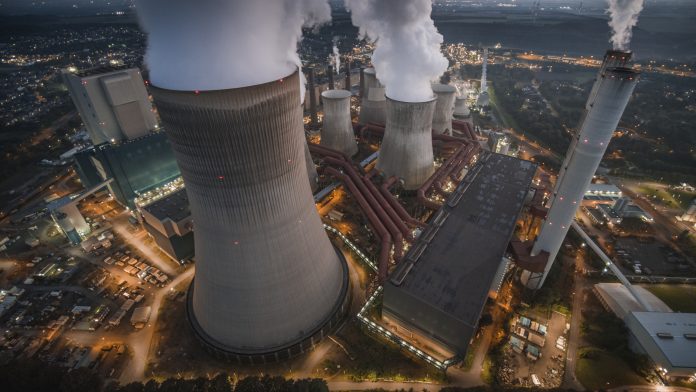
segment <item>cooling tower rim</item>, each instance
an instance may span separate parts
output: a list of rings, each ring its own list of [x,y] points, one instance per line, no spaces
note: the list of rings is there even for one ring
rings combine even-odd
[[[171,89],[155,86],[157,85],[151,83],[150,88],[156,91],[178,94],[195,94],[193,95],[227,93],[233,91],[242,91],[246,89],[255,89],[260,87],[269,86],[280,82],[281,84],[284,80],[292,78],[299,74],[300,70],[299,67],[295,66],[295,70],[288,75],[281,78],[258,84],[237,87],[220,89],[200,90],[181,90]]]
[[[365,74],[376,75],[376,71],[374,67],[367,67],[369,68],[365,68],[364,71]]]
[[[434,94],[430,99],[423,101],[404,101],[391,98],[390,97],[385,95],[386,100],[389,101],[396,103],[412,105],[425,104],[429,103],[434,102],[438,99],[437,98]]]
[[[186,317],[197,338],[202,342],[205,347],[217,357],[228,358],[232,356],[238,356],[250,358],[253,362],[253,358],[259,358],[288,350],[292,350],[312,340],[315,335],[321,332],[323,336],[328,336],[328,333],[323,334],[325,328],[336,328],[336,320],[342,320],[350,309],[350,302],[352,298],[350,275],[347,261],[340,249],[332,245],[340,263],[343,276],[341,290],[337,300],[326,317],[310,331],[304,331],[301,336],[289,342],[276,346],[249,348],[232,347],[219,341],[208,334],[197,321],[193,308],[193,294],[195,277],[188,286],[186,298]]]
[[[432,84],[432,89],[434,93],[456,93],[457,89],[453,86],[448,84],[435,83],[437,84]]]
[[[351,92],[347,90],[341,89],[334,89],[332,90],[326,90],[321,93],[322,98],[327,99],[332,99],[339,100],[351,97]]]
[[[609,55],[624,56],[630,56],[632,55],[632,51],[630,50],[610,49],[608,49],[605,54],[605,55]]]

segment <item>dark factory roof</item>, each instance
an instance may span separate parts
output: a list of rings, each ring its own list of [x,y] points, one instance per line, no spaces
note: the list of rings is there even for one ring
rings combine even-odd
[[[168,218],[174,222],[178,222],[190,215],[189,202],[185,189],[182,189],[148,205],[143,208],[159,220],[162,221]]]
[[[103,65],[105,66],[100,66],[92,68],[81,70],[75,73],[78,77],[88,77],[92,76],[97,75],[124,70],[131,68],[126,65]]]
[[[390,277],[390,283],[428,304],[475,328],[521,211],[537,166],[530,162],[499,154],[488,153],[468,173],[440,210],[432,217],[428,226],[409,251],[404,260]]]

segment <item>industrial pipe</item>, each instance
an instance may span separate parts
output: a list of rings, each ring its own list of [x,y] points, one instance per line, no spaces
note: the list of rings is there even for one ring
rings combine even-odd
[[[393,176],[384,181],[379,189],[400,217],[407,223],[415,227],[419,227],[424,228],[428,226],[426,224],[410,216],[408,213],[391,192],[389,189],[392,185],[398,181],[398,177]]]

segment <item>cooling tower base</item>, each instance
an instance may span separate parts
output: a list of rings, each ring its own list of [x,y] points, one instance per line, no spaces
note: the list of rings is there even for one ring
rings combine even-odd
[[[348,266],[343,254],[340,250],[334,247],[340,261],[343,272],[343,282],[340,296],[328,316],[312,330],[286,345],[275,347],[249,349],[232,347],[227,346],[217,341],[211,337],[202,329],[195,316],[192,303],[194,286],[193,280],[188,289],[186,303],[186,317],[196,337],[210,354],[215,358],[239,364],[252,364],[250,365],[273,363],[287,360],[312,350],[322,339],[330,334],[343,320],[350,309],[351,295]]]

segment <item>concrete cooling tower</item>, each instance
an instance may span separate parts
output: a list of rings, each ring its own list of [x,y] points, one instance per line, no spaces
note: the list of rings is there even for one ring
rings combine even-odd
[[[348,309],[348,287],[347,264],[328,239],[314,205],[305,164],[299,75],[296,71],[288,77],[259,85],[223,90],[197,91],[180,91],[152,88],[152,92],[184,179],[195,226],[196,272],[189,293],[187,306],[189,319],[197,335],[215,356],[242,363],[265,363],[286,359],[309,350],[338,323]]]
[[[346,90],[327,90],[322,92],[322,103],[324,111],[323,126],[321,132],[321,145],[334,149],[348,156],[352,156],[357,153],[358,148],[353,131],[350,113],[350,101],[351,93]]]
[[[470,111],[467,105],[466,98],[465,96],[456,96],[454,110],[453,114],[455,118],[465,118],[470,116]]]
[[[454,86],[442,84],[433,84],[432,89],[436,97],[436,104],[433,115],[432,129],[434,134],[445,134],[450,135],[452,128],[452,120],[454,109],[456,90]]]
[[[359,116],[359,122],[362,124],[372,123],[381,124],[385,124],[386,110],[386,103],[385,90],[376,77],[376,73],[374,68],[368,68],[363,71],[364,77],[363,95],[361,98],[361,106]]]
[[[383,172],[386,177],[396,176],[402,179],[404,188],[408,190],[418,189],[434,172],[432,140],[432,122],[436,99],[424,102],[403,102],[386,98],[386,104],[387,113],[384,137],[380,150],[380,155],[377,162],[377,169]]]

